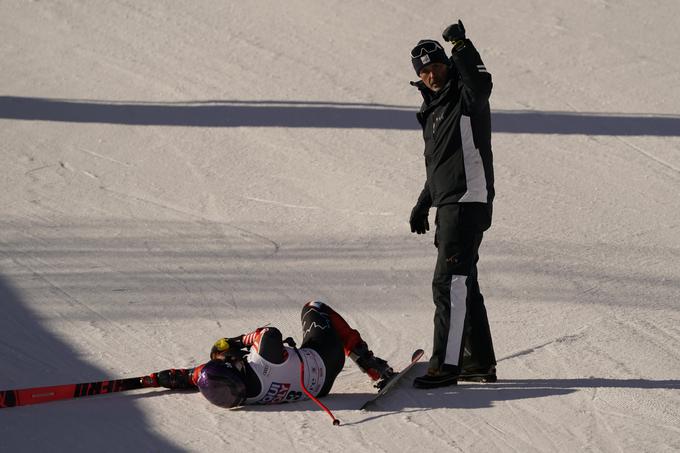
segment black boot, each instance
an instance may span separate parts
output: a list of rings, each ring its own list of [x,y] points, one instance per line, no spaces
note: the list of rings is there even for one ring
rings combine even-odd
[[[467,368],[462,371],[459,376],[459,380],[472,382],[491,383],[497,382],[496,367],[492,365],[491,367],[481,368]]]
[[[425,389],[456,385],[457,385],[459,374],[459,368],[456,366],[444,364],[441,368],[437,369],[429,368],[428,371],[425,375],[415,378],[412,385],[417,388]]]

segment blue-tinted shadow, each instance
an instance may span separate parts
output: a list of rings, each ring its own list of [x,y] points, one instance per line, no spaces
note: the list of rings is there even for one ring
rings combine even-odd
[[[159,435],[153,424],[128,394],[116,394],[18,407],[0,409],[0,451],[7,452],[67,451],[71,452],[148,451],[181,452],[181,449]],[[83,352],[73,348],[43,326],[45,315],[32,312],[15,289],[0,275],[0,384],[0,389],[4,390],[106,379],[112,377],[82,359]]]
[[[265,101],[213,101],[178,103],[149,103],[73,100],[4,96],[0,96],[0,119],[90,123],[98,123],[145,126],[228,127],[351,128],[397,130],[418,130],[419,126],[415,118],[416,107],[397,106],[380,104]],[[492,116],[493,131],[500,133],[610,135],[631,136],[680,136],[680,116],[660,115],[632,115],[584,113],[493,110]]]

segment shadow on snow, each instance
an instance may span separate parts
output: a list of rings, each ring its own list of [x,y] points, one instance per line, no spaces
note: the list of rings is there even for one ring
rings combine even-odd
[[[123,398],[110,398],[104,407],[96,402],[92,405],[82,400],[75,404],[57,402],[25,407],[8,408],[0,410],[0,437],[5,451],[165,451],[172,452],[181,450],[165,440],[156,433],[147,418],[131,400]],[[0,356],[5,362],[0,370],[0,388],[4,390],[79,381],[82,377],[104,378],[104,372],[80,359],[80,354],[43,326],[39,316],[28,309],[17,292],[0,275],[0,301],[2,312],[0,319]]]
[[[5,96],[0,96],[0,118],[7,119],[86,123],[99,123],[142,126],[233,127],[341,128],[381,129],[392,130],[416,130],[420,128],[415,118],[415,107],[375,104],[320,102],[245,101],[213,101],[174,103],[156,103],[74,100]],[[612,135],[629,136],[680,136],[680,117],[668,115],[631,115],[594,113],[493,110],[492,117],[493,131],[499,133]]]
[[[548,397],[572,394],[580,390],[593,388],[608,389],[620,388],[627,389],[680,389],[680,380],[615,379],[611,378],[592,378],[546,379],[518,379],[504,380],[491,384],[475,384],[461,383],[457,386],[425,390],[417,390],[410,387],[412,379],[404,379],[404,383],[383,399],[371,411],[361,412],[365,416],[356,421],[346,421],[345,425],[360,424],[396,413],[411,413],[434,409],[475,409],[492,407],[498,402]],[[350,410],[358,410],[365,401],[374,396],[374,393],[332,393],[322,401],[333,411]],[[243,411],[283,412],[304,411],[317,411],[319,418],[326,417],[311,400],[299,403],[264,406],[247,406],[236,410]],[[418,375],[425,371],[426,364],[420,364],[420,368],[411,374]],[[335,413],[341,419],[341,414]]]

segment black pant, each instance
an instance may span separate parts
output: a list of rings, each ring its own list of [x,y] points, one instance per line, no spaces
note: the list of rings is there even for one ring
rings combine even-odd
[[[462,203],[441,206],[437,209],[435,242],[439,250],[432,283],[433,299],[435,306],[433,352],[430,361],[430,368],[439,369],[445,364],[467,369],[489,367],[496,364],[492,341],[483,297],[480,291],[477,276],[478,251],[482,241],[483,233],[490,225],[490,208],[481,203]]]
[[[301,315],[302,326],[303,330],[303,337],[301,348],[308,348],[312,349],[318,353],[323,361],[326,368],[326,377],[321,390],[317,396],[321,397],[328,394],[337,376],[344,366],[345,360],[345,356],[343,348],[343,344],[337,333],[332,326],[329,314],[325,313],[323,304],[317,307],[307,303],[303,308]]]

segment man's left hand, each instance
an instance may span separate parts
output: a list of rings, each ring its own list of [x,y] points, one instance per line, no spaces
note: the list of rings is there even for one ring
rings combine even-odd
[[[466,38],[464,25],[460,19],[458,23],[450,25],[443,31],[442,36],[445,41],[453,43],[463,40]]]

